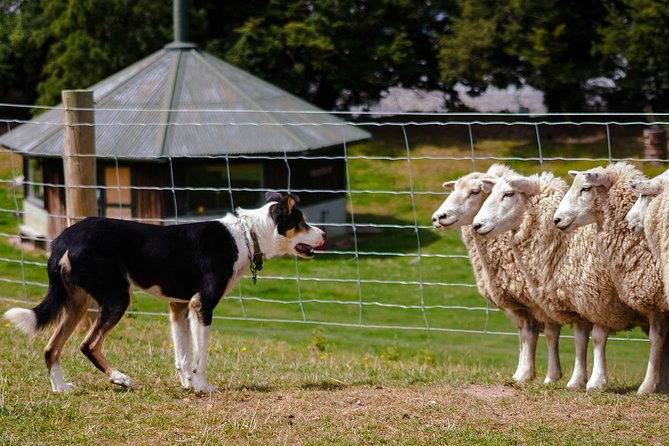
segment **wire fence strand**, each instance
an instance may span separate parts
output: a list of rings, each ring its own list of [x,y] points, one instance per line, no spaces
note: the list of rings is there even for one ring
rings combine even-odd
[[[222,217],[224,212],[260,203],[260,196],[274,188],[303,196],[305,213],[316,225],[337,234],[326,250],[319,250],[317,260],[282,259],[269,261],[254,288],[251,274],[243,274],[233,292],[221,304],[215,319],[226,320],[397,330],[427,330],[440,332],[514,336],[516,332],[501,312],[478,295],[467,253],[456,232],[437,233],[430,223],[430,215],[449,194],[440,185],[476,168],[483,169],[494,162],[509,163],[523,171],[545,170],[577,163],[633,162],[643,167],[656,168],[667,159],[642,159],[622,147],[638,139],[629,128],[669,124],[669,113],[637,114],[408,113],[400,116],[374,112],[333,112],[350,119],[336,122],[280,122],[267,110],[268,122],[234,122],[223,119],[217,122],[159,122],[161,114],[177,114],[186,110],[153,110],[155,122],[125,122],[118,117],[137,109],[97,109],[95,113],[116,112],[114,120],[96,119],[96,128],[145,126],[152,127],[287,127],[324,128],[341,134],[343,142],[336,150],[269,153],[227,153],[216,155],[157,156],[147,159],[94,155],[105,169],[97,186],[80,186],[95,189],[102,212],[131,213],[128,219],[157,224],[181,224]],[[65,188],[52,172],[34,170],[31,162],[40,164],[39,151],[21,153],[20,146],[0,153],[11,160],[7,174],[0,175],[0,245],[34,243],[47,249],[54,221],[78,218],[53,205]],[[40,301],[47,287],[46,255],[9,247],[0,253],[0,301],[33,305]],[[160,302],[137,288],[131,314],[146,316],[167,316]],[[582,155],[575,150],[560,151],[559,132],[590,131]],[[372,142],[350,146],[345,137],[346,126],[365,128],[375,134]],[[40,126],[64,126],[60,120],[45,117],[32,120],[1,118],[8,131],[11,125]],[[152,182],[136,181],[141,167],[149,164],[161,173]],[[0,103],[0,109],[60,110],[64,108]],[[309,162],[331,169],[329,180],[318,182]],[[140,200],[151,200],[162,209],[161,215],[145,215]],[[503,139],[512,150],[495,147],[493,127],[512,136]],[[201,111],[251,116],[255,111],[214,109]],[[319,115],[323,112],[283,110],[282,114]],[[129,208],[121,204],[120,196],[131,196]],[[646,341],[629,333],[620,340]],[[105,203],[111,194],[118,198],[117,203]],[[16,164],[19,155],[26,163],[22,169]],[[130,178],[120,172],[131,165]],[[518,129],[524,136],[512,135]]]

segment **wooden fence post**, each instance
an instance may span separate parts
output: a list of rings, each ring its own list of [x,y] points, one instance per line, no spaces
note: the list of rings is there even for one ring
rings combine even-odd
[[[64,115],[64,170],[66,194],[66,212],[68,219],[68,226],[88,216],[97,216],[98,211],[96,193],[97,180],[96,175],[94,111],[93,92],[89,90],[63,90],[62,99],[65,108]]]
[[[68,227],[86,217],[98,215],[95,146],[94,107],[93,92],[89,90],[62,90],[62,101],[65,108],[64,115],[64,170],[66,197],[66,212]],[[90,310],[97,311],[98,307],[97,303],[90,301],[87,316],[79,323],[79,329],[85,331],[92,325],[94,317]]]
[[[651,125],[651,126],[643,130],[644,146],[644,159],[667,159],[667,129],[660,125]]]

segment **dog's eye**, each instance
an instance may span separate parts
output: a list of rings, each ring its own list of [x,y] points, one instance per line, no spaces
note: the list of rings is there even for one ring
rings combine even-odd
[[[470,195],[478,195],[480,193],[480,189],[474,189],[470,191]]]
[[[515,192],[513,191],[509,192],[508,192],[503,195],[503,198],[511,197],[515,195]]]

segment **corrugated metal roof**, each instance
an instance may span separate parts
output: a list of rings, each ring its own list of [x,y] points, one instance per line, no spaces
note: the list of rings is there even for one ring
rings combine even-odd
[[[188,157],[209,155],[296,152],[335,146],[371,138],[370,134],[326,113],[281,113],[287,111],[321,112],[318,108],[254,76],[188,44],[176,43],[168,46],[91,87],[96,104],[95,124],[119,124],[96,126],[96,150],[99,157],[149,159],[159,157]],[[0,144],[22,153],[49,156],[63,156],[63,110],[49,111],[1,136]],[[244,110],[250,112],[223,112],[210,110]],[[37,123],[52,122],[58,125],[46,125]],[[218,125],[200,125],[213,122]]]

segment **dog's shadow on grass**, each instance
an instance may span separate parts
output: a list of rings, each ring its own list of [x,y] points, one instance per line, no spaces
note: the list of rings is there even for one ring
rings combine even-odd
[[[250,383],[252,384],[244,384],[232,387],[233,390],[238,391],[249,391],[261,393],[269,393],[278,390],[277,386],[272,385],[260,384],[256,384]]]
[[[319,382],[308,382],[301,385],[298,387],[302,390],[321,390],[332,391],[341,390],[349,386],[347,384],[333,381],[321,381]]]

